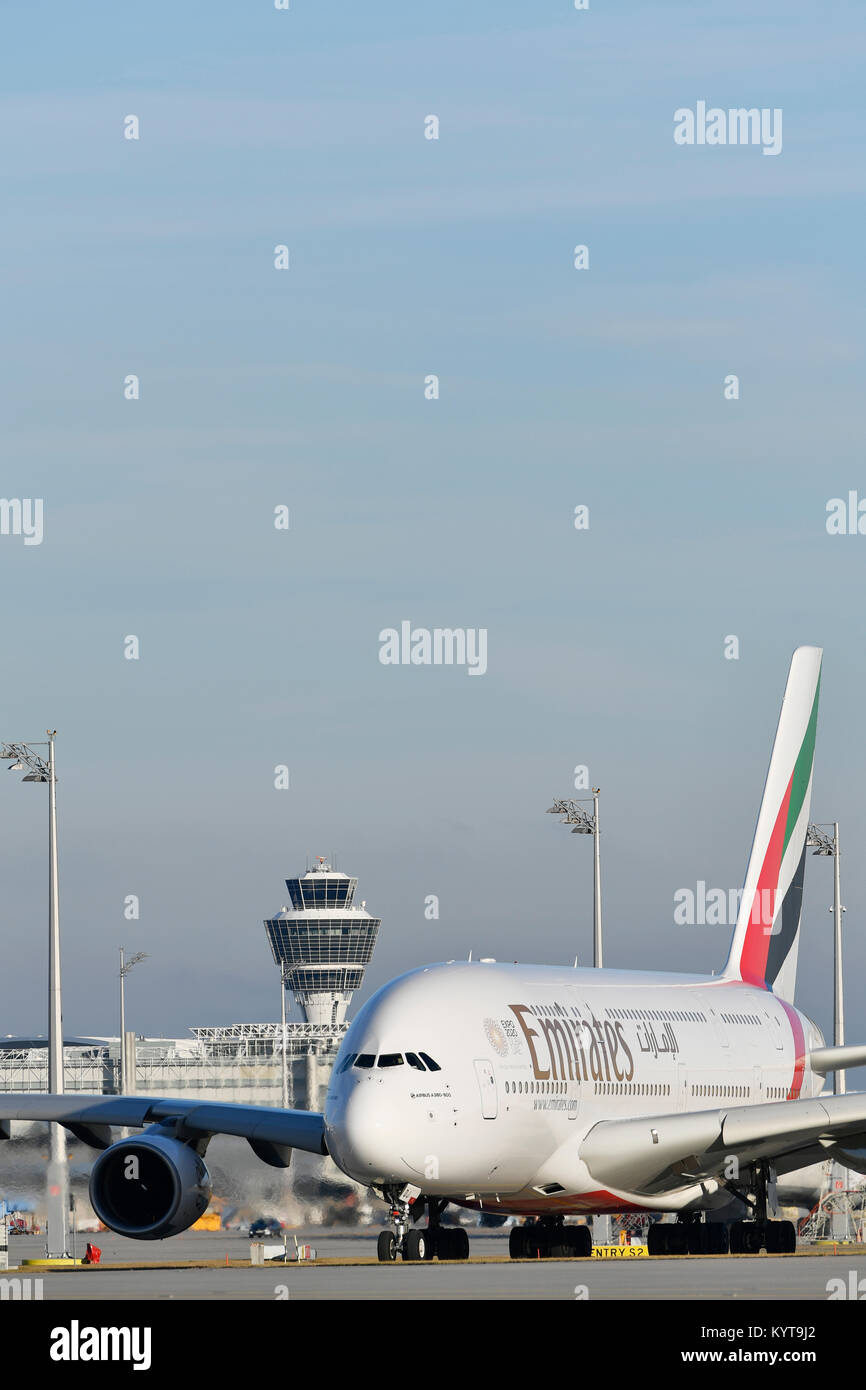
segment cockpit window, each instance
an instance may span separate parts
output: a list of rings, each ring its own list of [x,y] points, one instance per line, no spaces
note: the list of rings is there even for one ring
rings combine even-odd
[[[420,1060],[418,1056],[413,1052],[406,1052],[406,1060],[410,1066],[421,1071],[427,1071],[424,1065]]]
[[[419,1055],[421,1059],[425,1062],[430,1071],[437,1071],[441,1069],[438,1063],[433,1060],[429,1055],[422,1051]]]
[[[357,1056],[353,1066],[360,1068],[372,1068],[375,1064],[375,1057],[371,1054],[361,1054]]]
[[[339,1072],[342,1073],[348,1070],[352,1066],[358,1054],[351,1053],[346,1058],[341,1065]]]
[[[383,1068],[403,1065],[403,1058],[402,1054],[381,1054],[378,1059],[378,1067]]]

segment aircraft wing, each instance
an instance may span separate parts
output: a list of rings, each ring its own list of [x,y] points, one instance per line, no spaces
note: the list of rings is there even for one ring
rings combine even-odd
[[[595,1180],[609,1188],[655,1196],[709,1178],[724,1178],[732,1156],[742,1165],[768,1158],[781,1174],[822,1158],[835,1158],[860,1172],[866,1172],[866,1094],[856,1094],[724,1108],[689,1113],[653,1115],[637,1118],[601,1121],[590,1130],[580,1147],[580,1155]]]
[[[286,1166],[288,1159],[284,1151],[294,1148],[325,1155],[323,1114],[315,1112],[233,1104],[134,1096],[28,1093],[0,1094],[0,1138],[10,1138],[9,1121],[58,1121],[83,1141],[97,1148],[106,1148],[111,1142],[111,1126],[145,1127],[154,1124],[174,1125],[176,1138],[191,1141],[220,1133],[246,1138],[257,1155],[274,1166]]]

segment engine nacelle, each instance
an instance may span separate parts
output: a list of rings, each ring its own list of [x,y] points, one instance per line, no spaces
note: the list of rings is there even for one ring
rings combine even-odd
[[[206,1211],[212,1191],[209,1173],[201,1157],[191,1146],[171,1137],[147,1132],[139,1136],[117,1142],[100,1155],[92,1167],[89,1190],[92,1207],[105,1226],[123,1236],[146,1240],[161,1239],[185,1231]]]
[[[863,1135],[858,1136],[850,1136],[835,1143],[827,1151],[840,1164],[850,1168],[861,1174],[866,1174],[866,1148],[863,1143]]]

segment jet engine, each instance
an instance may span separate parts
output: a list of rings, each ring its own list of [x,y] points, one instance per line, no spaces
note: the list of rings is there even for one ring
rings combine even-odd
[[[839,1140],[830,1146],[827,1151],[839,1164],[852,1169],[861,1174],[866,1174],[866,1137],[862,1134],[857,1136],[847,1136]]]
[[[101,1154],[92,1167],[89,1190],[92,1207],[105,1226],[123,1236],[144,1240],[162,1239],[185,1231],[206,1211],[212,1191],[209,1173],[202,1159],[193,1147],[174,1138],[145,1131],[142,1135],[115,1143]]]

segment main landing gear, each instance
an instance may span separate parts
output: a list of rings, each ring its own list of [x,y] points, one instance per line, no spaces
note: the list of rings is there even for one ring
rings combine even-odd
[[[649,1227],[647,1238],[648,1255],[723,1254],[758,1254],[762,1248],[769,1254],[794,1254],[796,1250],[796,1231],[792,1222],[768,1218],[768,1192],[770,1181],[770,1164],[764,1160],[754,1165],[749,1189],[743,1189],[730,1182],[726,1186],[753,1214],[752,1218],[730,1223],[709,1223],[696,1213],[680,1216],[674,1224],[654,1224]]]
[[[463,1227],[442,1227],[440,1217],[448,1202],[419,1197],[412,1203],[389,1192],[391,1229],[381,1232],[378,1238],[377,1253],[379,1262],[394,1262],[399,1254],[405,1262],[431,1261],[435,1256],[441,1261],[469,1259],[469,1238]],[[428,1223],[426,1227],[414,1226],[427,1207]]]
[[[730,1252],[737,1254],[757,1253],[763,1248],[770,1254],[793,1254],[796,1250],[796,1232],[792,1222],[768,1219],[768,1190],[770,1182],[770,1164],[764,1159],[753,1166],[753,1177],[754,1199],[729,1183],[730,1188],[754,1213],[754,1219],[734,1222],[730,1227]]]
[[[700,1215],[689,1218],[677,1220],[675,1224],[654,1224],[649,1227],[647,1235],[647,1255],[728,1254],[728,1226],[724,1223],[711,1223],[701,1220]]]
[[[746,1254],[757,1253],[763,1248],[770,1254],[794,1254],[796,1250],[796,1233],[793,1223],[786,1221],[772,1220],[737,1221],[730,1226],[730,1251],[734,1254]]]
[[[512,1227],[509,1238],[509,1253],[512,1259],[562,1258],[590,1256],[592,1248],[592,1235],[588,1226],[565,1226],[561,1218],[543,1218],[534,1224]]]

